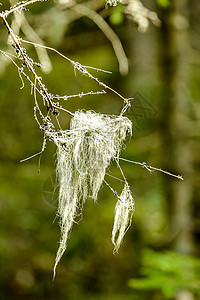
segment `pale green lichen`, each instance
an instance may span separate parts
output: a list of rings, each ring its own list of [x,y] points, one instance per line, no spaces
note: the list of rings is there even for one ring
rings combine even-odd
[[[104,179],[105,173],[110,164],[112,159],[119,157],[120,151],[127,134],[131,134],[132,128],[132,123],[128,118],[121,116],[105,115],[90,111],[76,111],[71,121],[70,126],[70,130],[62,131],[58,133],[52,133],[51,137],[57,146],[57,161],[56,172],[60,188],[59,193],[58,215],[60,220],[61,235],[59,248],[56,257],[54,269],[54,277],[56,268],[66,248],[71,229],[76,217],[83,205],[86,199],[90,197],[96,200],[100,188]],[[120,226],[115,225],[116,230],[120,232],[118,239],[121,244],[123,227],[122,222],[122,209],[119,218]],[[125,223],[127,223],[127,211],[125,208]],[[115,233],[113,235],[116,245],[118,245],[118,241],[116,244]],[[121,195],[122,200],[125,201],[125,196]],[[128,194],[126,186],[126,195]],[[127,195],[128,201],[130,202]]]
[[[118,252],[120,246],[122,242],[124,236],[126,232],[131,224],[132,218],[134,211],[134,200],[131,193],[130,188],[127,182],[126,182],[121,194],[119,197],[115,207],[115,216],[113,228],[112,233],[112,241],[114,245],[114,253]]]

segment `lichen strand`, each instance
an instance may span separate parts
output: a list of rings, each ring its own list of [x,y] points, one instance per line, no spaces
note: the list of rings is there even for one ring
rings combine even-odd
[[[121,195],[120,195],[115,207],[115,216],[113,228],[112,233],[112,241],[114,245],[114,253],[118,252],[120,246],[122,242],[124,236],[126,232],[131,224],[132,218],[134,211],[134,200],[131,193],[130,188],[127,182],[126,182],[123,190],[122,191]]]
[[[90,197],[97,201],[97,196],[105,175],[106,170],[109,166],[113,158],[117,158],[127,135],[132,133],[132,123],[128,118],[121,116],[112,116],[100,114],[92,111],[76,111],[70,125],[70,130],[61,131],[57,134],[51,136],[57,146],[57,165],[56,169],[58,181],[60,186],[59,196],[58,213],[60,220],[61,233],[60,244],[55,261],[54,276],[56,267],[62,256],[65,250],[71,229],[77,214],[87,198]]]

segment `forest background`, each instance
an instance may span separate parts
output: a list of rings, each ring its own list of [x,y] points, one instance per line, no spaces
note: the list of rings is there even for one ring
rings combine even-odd
[[[32,37],[58,50],[72,59],[83,64],[112,71],[112,74],[102,73],[97,74],[100,79],[127,98],[134,97],[131,101],[132,107],[125,115],[133,121],[133,136],[127,143],[121,157],[145,163],[183,176],[184,181],[156,172],[150,173],[145,168],[124,162],[120,163],[131,187],[136,204],[132,226],[127,233],[118,255],[113,255],[113,246],[110,240],[114,215],[115,197],[105,185],[101,190],[96,204],[89,200],[84,209],[83,218],[79,223],[74,225],[67,249],[58,267],[56,279],[52,283],[52,272],[59,239],[59,228],[56,216],[57,198],[58,190],[55,177],[55,146],[50,142],[42,157],[40,174],[38,175],[38,158],[19,164],[20,160],[40,151],[42,143],[42,135],[33,117],[33,96],[26,81],[23,90],[16,67],[1,55],[0,60],[0,220],[0,299],[6,299],[128,299],[166,299],[191,300],[200,298],[200,226],[199,159],[200,71],[200,4],[198,0],[148,0],[141,2],[150,10],[156,12],[160,20],[156,25],[150,21],[146,28],[140,27],[131,15],[127,16],[123,10],[123,5],[105,8],[102,1],[83,1],[78,4],[88,7],[101,16],[120,39],[129,62],[129,72],[119,70],[119,64],[110,41],[95,23],[91,16],[85,15],[74,4],[74,9],[65,6],[68,1],[54,1],[37,3],[29,7],[29,11],[10,19],[11,24],[20,31],[20,35],[25,36],[32,30]],[[97,89],[97,85],[89,79],[74,71],[71,65],[53,52],[41,53],[46,69],[42,76],[46,86],[56,94],[77,94]],[[79,109],[89,109],[108,114],[119,114],[122,107],[122,100],[109,91],[106,95],[98,95],[72,99],[64,103],[65,107],[73,112]],[[1,50],[8,51],[6,28],[1,21],[0,32]],[[1,10],[8,9],[14,1],[1,1]],[[110,181],[118,192],[122,187],[118,181],[110,177]],[[38,60],[34,48],[28,45],[27,49],[33,59]],[[65,115],[62,118],[62,125],[67,128],[71,119]],[[119,170],[111,165],[110,174],[119,177]]]

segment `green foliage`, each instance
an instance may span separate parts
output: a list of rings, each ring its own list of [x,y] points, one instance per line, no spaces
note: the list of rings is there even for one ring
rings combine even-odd
[[[124,7],[119,3],[117,6],[112,8],[112,11],[109,18],[110,22],[114,25],[118,25],[122,24],[123,20],[124,20],[124,16],[122,8]]]
[[[194,293],[195,295],[200,297],[200,292],[199,288],[200,284],[200,260],[193,257],[180,254],[175,252],[169,251],[164,252],[160,253],[147,249],[143,253],[142,261],[143,267],[141,271],[142,278],[136,279],[131,279],[129,282],[129,286],[137,290],[156,291],[161,291],[167,300],[168,299],[175,297],[177,293],[183,290],[188,290]]]
[[[161,6],[165,8],[170,6],[171,4],[171,0],[157,0],[157,3]]]

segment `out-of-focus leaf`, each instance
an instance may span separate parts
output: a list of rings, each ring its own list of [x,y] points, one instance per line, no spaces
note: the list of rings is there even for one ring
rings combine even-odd
[[[109,19],[110,19],[110,22],[114,25],[118,25],[122,23],[124,19],[123,11],[122,10],[122,6],[120,5],[117,6],[112,9],[112,12]]]
[[[159,291],[168,299],[176,296],[179,291],[184,290],[192,291],[196,296],[200,297],[199,289],[200,265],[200,261],[196,258],[184,255],[170,251],[162,253],[158,253],[147,249],[143,253],[143,267],[141,271],[141,274],[143,277],[136,279],[131,279],[129,282],[129,286],[137,290],[155,291]]]
[[[157,0],[157,3],[161,6],[166,8],[167,7],[171,5],[171,1],[169,0]]]

